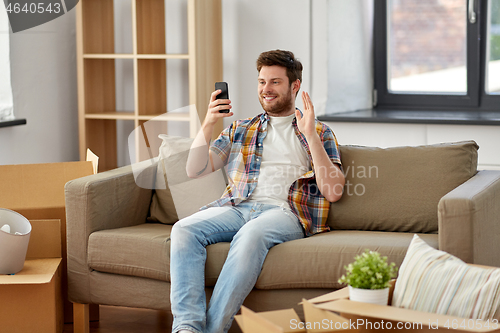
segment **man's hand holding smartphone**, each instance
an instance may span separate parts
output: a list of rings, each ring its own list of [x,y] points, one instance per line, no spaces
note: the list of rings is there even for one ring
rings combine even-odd
[[[218,82],[214,85],[216,89],[211,95],[210,101],[204,123],[208,125],[212,125],[216,123],[218,119],[231,116],[234,114],[231,110],[231,102],[229,99],[227,83],[223,82]]]

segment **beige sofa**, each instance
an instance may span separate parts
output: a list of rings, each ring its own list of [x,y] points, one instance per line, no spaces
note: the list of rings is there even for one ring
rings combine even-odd
[[[380,148],[353,146],[340,146],[341,155],[347,182],[342,200],[332,204],[328,221],[332,231],[279,245],[270,250],[255,288],[245,301],[245,305],[256,311],[294,307],[301,316],[301,308],[296,304],[303,298],[311,298],[342,287],[337,281],[344,272],[344,266],[366,248],[378,251],[400,266],[414,232],[431,245],[455,255],[467,262],[500,267],[500,171],[477,171],[477,145],[472,141],[415,147]],[[70,181],[66,186],[67,232],[69,299],[75,303],[76,315],[81,314],[86,304],[100,304],[170,310],[169,237],[172,224],[180,217],[198,209],[200,198],[211,202],[214,190],[220,188],[220,175],[185,183],[180,176],[168,172],[185,172],[179,167],[186,156],[182,154],[166,155],[160,151],[161,162],[142,171],[140,175],[130,166]],[[229,243],[220,243],[207,247],[206,280],[207,293],[210,294],[228,252]],[[155,190],[136,185],[159,180],[165,175],[169,187]],[[169,143],[164,149],[190,144],[186,139],[164,138]],[[75,325],[84,325],[80,317]]]

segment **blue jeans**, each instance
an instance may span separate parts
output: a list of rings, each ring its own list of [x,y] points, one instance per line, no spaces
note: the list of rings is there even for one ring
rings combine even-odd
[[[171,308],[174,319],[172,332],[175,333],[182,329],[197,333],[219,333],[228,331],[236,314],[239,310],[244,300],[253,288],[261,271],[263,263],[270,248],[284,242],[305,237],[303,229],[298,219],[289,208],[253,202],[243,202],[236,206],[213,207],[196,213],[177,222],[172,229],[171,238],[170,272],[171,276]],[[205,289],[205,278],[206,246],[220,242],[231,242],[229,253],[215,286],[208,307],[206,306]]]

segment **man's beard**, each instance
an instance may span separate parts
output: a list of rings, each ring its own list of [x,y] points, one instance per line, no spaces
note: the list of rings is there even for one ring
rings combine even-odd
[[[259,94],[259,100],[263,109],[271,116],[279,116],[284,113],[288,113],[292,109],[293,105],[292,93],[292,89],[289,89],[287,94],[277,97],[277,101],[270,105],[266,105],[264,99],[263,94]]]

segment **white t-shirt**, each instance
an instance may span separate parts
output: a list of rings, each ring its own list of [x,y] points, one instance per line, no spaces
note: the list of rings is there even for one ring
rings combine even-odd
[[[294,181],[311,169],[307,153],[300,142],[293,128],[292,122],[295,115],[294,114],[284,117],[271,117],[267,125],[267,134],[263,141],[263,150],[259,176],[257,185],[248,200],[251,201],[256,201],[268,204],[281,205],[285,204],[288,208],[288,192],[291,185]]]

